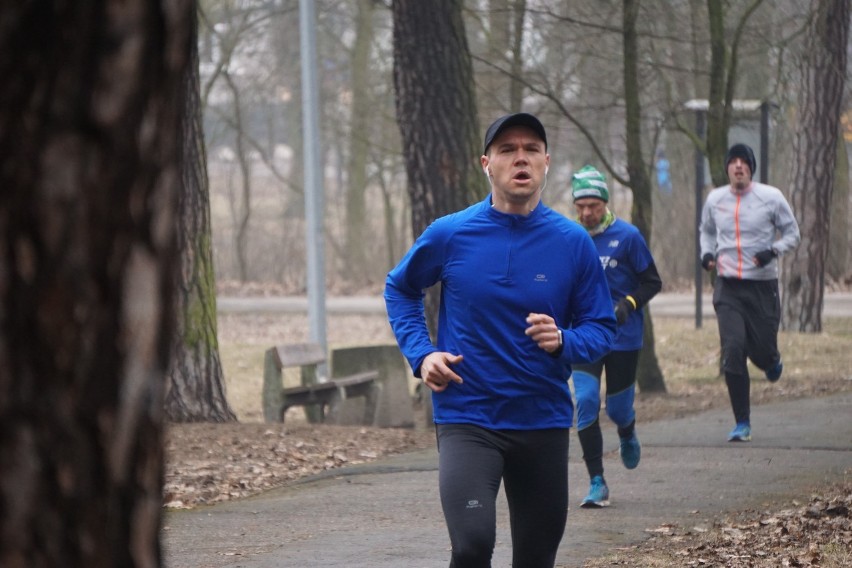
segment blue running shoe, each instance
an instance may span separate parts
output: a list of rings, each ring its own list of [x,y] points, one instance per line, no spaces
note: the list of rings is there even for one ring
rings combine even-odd
[[[751,431],[749,423],[738,423],[734,429],[731,432],[728,437],[728,442],[746,442],[751,441]]]
[[[765,371],[766,378],[773,383],[777,382],[780,378],[783,371],[783,364],[780,359],[774,366],[770,368]]]
[[[590,490],[588,495],[584,499],[581,504],[581,508],[600,508],[609,506],[609,492],[606,483],[601,475],[596,475],[591,480]]]
[[[635,432],[626,438],[620,438],[620,454],[622,462],[627,469],[633,469],[637,467],[640,461],[641,453],[641,446]]]

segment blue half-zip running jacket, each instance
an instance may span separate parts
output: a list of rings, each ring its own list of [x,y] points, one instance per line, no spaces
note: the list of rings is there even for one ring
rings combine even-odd
[[[432,393],[435,423],[469,423],[493,429],[523,430],[572,427],[573,407],[567,381],[573,363],[588,363],[598,360],[609,351],[616,327],[609,291],[595,246],[584,228],[540,203],[528,216],[506,214],[493,209],[490,197],[464,210],[435,220],[421,235],[398,265],[388,274],[384,296],[391,326],[403,353],[418,378],[422,361],[430,352],[443,351],[465,357],[453,370],[465,381],[461,384],[450,383],[444,392]],[[542,350],[525,332],[529,313],[545,313],[553,316],[563,333],[563,349],[557,357]],[[436,347],[431,343],[426,325],[423,304],[424,290],[440,281],[442,287]]]

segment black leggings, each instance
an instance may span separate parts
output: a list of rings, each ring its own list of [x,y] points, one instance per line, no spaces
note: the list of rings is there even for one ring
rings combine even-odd
[[[781,359],[777,346],[777,337],[780,320],[780,304],[777,280],[758,281],[717,278],[714,289],[713,301],[718,323],[722,354],[722,365],[736,423],[750,422],[750,379],[747,366],[748,358],[761,370],[769,369]]]
[[[489,568],[496,538],[496,499],[503,480],[509,508],[513,550],[513,568],[552,568],[566,523],[568,502],[568,459],[569,429],[554,429],[523,431],[509,430],[492,430],[468,424],[438,424],[437,431],[439,458],[439,483],[442,506],[452,546],[451,568]]]

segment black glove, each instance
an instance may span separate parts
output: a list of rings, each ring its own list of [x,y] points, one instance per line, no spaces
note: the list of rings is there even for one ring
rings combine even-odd
[[[625,298],[621,298],[615,306],[615,315],[618,325],[624,324],[627,320],[630,314],[630,313],[634,311],[633,305],[630,301]]]
[[[707,253],[702,257],[701,264],[702,268],[706,271],[711,270],[710,262],[714,262],[714,257],[711,253]]]
[[[772,249],[761,251],[754,255],[754,260],[755,264],[759,267],[764,267],[776,257],[777,253]]]

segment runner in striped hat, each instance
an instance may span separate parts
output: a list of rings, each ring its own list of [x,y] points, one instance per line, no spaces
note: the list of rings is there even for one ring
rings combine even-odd
[[[583,509],[609,506],[609,489],[604,476],[603,459],[603,437],[599,417],[601,405],[600,393],[602,375],[606,374],[606,414],[616,424],[620,443],[620,456],[626,469],[635,469],[640,462],[641,448],[636,432],[634,404],[636,371],[643,338],[643,308],[661,288],[662,283],[647,244],[635,226],[616,217],[608,208],[609,193],[604,175],[592,166],[585,166],[574,174],[571,181],[577,221],[586,228],[596,247],[610,290],[613,307],[618,325],[616,337],[609,353],[594,363],[572,365],[577,417],[577,430],[590,480],[589,495],[580,503]]]
[[[609,194],[605,178],[602,173],[592,166],[586,165],[572,176],[572,192],[574,200],[585,197],[594,197],[602,200],[605,202],[609,202]]]

